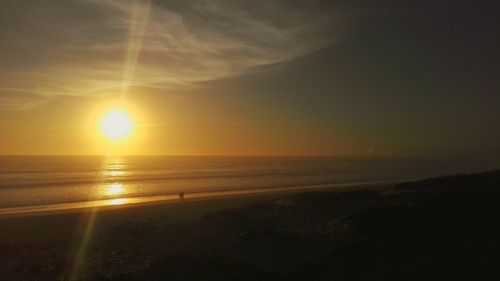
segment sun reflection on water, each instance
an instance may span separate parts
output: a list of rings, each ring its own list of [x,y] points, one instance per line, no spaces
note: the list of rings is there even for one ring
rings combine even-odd
[[[106,191],[106,195],[112,196],[119,195],[124,193],[124,189],[123,184],[117,183],[113,183],[108,187]]]
[[[103,176],[106,177],[118,177],[122,176],[126,174],[125,167],[123,159],[114,159],[109,162],[106,167],[103,171]]]
[[[112,170],[114,171],[109,171],[109,175],[112,177],[116,177],[124,175],[126,173],[123,171]]]
[[[109,205],[119,205],[127,203],[130,200],[126,198],[116,198],[118,199],[114,199],[108,200]]]

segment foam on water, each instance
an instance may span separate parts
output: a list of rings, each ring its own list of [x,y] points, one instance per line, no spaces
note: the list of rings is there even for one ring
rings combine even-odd
[[[495,168],[499,164],[497,160],[473,159],[360,158],[330,157],[129,157],[109,158],[90,156],[1,156],[0,161],[0,208],[22,206],[63,203],[175,194],[180,191],[190,193],[277,188],[298,186],[408,180],[461,172],[471,172]]]

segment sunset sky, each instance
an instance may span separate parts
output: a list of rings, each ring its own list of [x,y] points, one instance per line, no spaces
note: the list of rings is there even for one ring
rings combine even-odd
[[[114,149],[127,154],[203,155],[370,155],[389,156],[412,155],[465,155],[500,154],[500,42],[499,5],[493,1],[372,1],[280,1],[158,0],[154,1],[104,0],[2,0],[0,4],[0,154],[102,154]],[[134,129],[130,137],[120,142],[111,142],[99,133],[99,115],[117,105],[125,107],[134,121]]]

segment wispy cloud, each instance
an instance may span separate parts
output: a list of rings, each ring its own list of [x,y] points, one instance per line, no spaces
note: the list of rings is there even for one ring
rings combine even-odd
[[[247,72],[256,67],[286,61],[330,45],[340,38],[343,32],[351,23],[353,17],[333,10],[316,1],[249,1],[196,0],[190,1],[67,0],[25,2],[12,0],[10,14],[5,14],[8,25],[0,28],[4,33],[0,37],[1,60],[6,61],[0,67],[0,109],[29,109],[51,98],[62,95],[89,96],[121,91],[127,86],[163,88],[167,89],[199,82],[219,79]]]

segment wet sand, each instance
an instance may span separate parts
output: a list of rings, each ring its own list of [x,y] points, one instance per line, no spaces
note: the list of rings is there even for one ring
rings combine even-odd
[[[309,191],[319,191],[324,190],[338,192],[363,189],[386,189],[396,182],[368,182],[364,183],[328,184],[317,185],[298,186],[279,188],[269,188],[225,191],[186,193],[182,201],[177,194],[153,196],[122,198],[116,198],[104,200],[39,205],[3,208],[0,208],[0,219],[24,216],[32,216],[61,214],[113,210],[131,208],[146,207],[150,205],[157,205],[186,204],[193,202],[203,201],[226,200],[236,200],[233,206],[240,206],[240,202],[245,203],[248,201],[261,200],[267,197],[276,195],[283,196],[283,195]],[[246,201],[241,199],[246,197]]]

